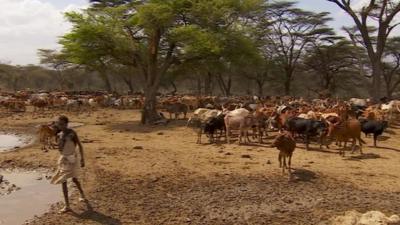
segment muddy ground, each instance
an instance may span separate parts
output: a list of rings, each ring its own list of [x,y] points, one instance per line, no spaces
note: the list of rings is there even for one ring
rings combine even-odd
[[[302,224],[327,224],[327,219],[353,209],[363,212],[371,210],[380,210],[388,215],[400,213],[400,148],[399,131],[395,126],[389,129],[378,143],[379,148],[372,148],[372,138],[363,138],[368,144],[363,148],[365,155],[347,153],[346,157],[339,156],[336,146],[332,145],[330,149],[319,150],[316,145],[312,145],[312,150],[306,151],[303,144],[299,144],[294,154],[292,165],[295,171],[293,181],[288,182],[287,176],[282,176],[277,160],[278,150],[267,147],[272,139],[265,139],[266,144],[259,144],[239,146],[235,144],[195,144],[196,138],[192,130],[185,127],[185,120],[173,121],[166,126],[144,127],[139,124],[140,112],[132,110],[123,111],[107,109],[98,111],[91,115],[69,113],[71,121],[86,124],[76,129],[84,145],[87,165],[82,171],[83,186],[86,191],[91,207],[78,203],[75,194],[72,199],[73,213],[61,215],[56,213],[62,204],[55,205],[49,212],[30,223],[35,225],[72,224],[149,224]],[[48,168],[54,170],[58,156],[57,149],[44,154],[38,144],[14,151],[0,154],[0,167],[5,168],[19,167],[27,169]],[[54,119],[57,114],[47,114],[40,118],[29,113],[0,118],[0,129],[34,133],[37,125]]]

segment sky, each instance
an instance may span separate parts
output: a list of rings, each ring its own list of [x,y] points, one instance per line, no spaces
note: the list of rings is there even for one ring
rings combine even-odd
[[[57,43],[58,37],[62,35],[70,29],[71,25],[64,20],[63,12],[72,10],[76,10],[80,8],[87,7],[88,4],[86,0],[0,0],[0,62],[23,65],[30,64],[38,64],[39,60],[37,56],[37,49],[43,48],[50,49],[60,48]]]
[[[303,9],[306,10],[318,12],[331,12],[330,17],[332,17],[333,21],[329,22],[329,25],[334,28],[337,32],[338,31],[344,26],[353,26],[353,22],[350,17],[343,12],[340,8],[333,3],[325,0],[300,0],[298,4],[298,7]]]
[[[87,0],[0,0],[0,62],[22,65],[31,64],[38,64],[37,49],[43,48],[48,49],[59,49],[60,47],[57,43],[58,38],[70,30],[71,26],[63,17],[63,12],[85,8],[89,5]],[[326,11],[330,12],[333,19],[329,25],[339,31],[342,26],[349,26],[353,24],[351,19],[334,4],[325,0],[299,0],[298,7],[308,10],[319,12]],[[358,5],[367,0],[354,0],[355,4]]]

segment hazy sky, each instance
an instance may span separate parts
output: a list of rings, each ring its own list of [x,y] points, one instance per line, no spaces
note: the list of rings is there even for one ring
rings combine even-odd
[[[62,35],[70,29],[70,25],[65,20],[63,16],[63,12],[82,8],[88,5],[87,0],[0,0],[0,61],[23,65],[28,64],[38,64],[37,49],[42,48],[58,48],[57,38]],[[352,25],[352,21],[335,5],[325,0],[299,0],[299,7],[309,10],[318,11],[326,11],[331,12],[331,15],[335,20],[329,24],[338,30],[345,25]],[[360,4],[363,0],[356,0],[354,4]]]
[[[87,6],[87,0],[0,0],[0,61],[15,64],[37,64],[39,60],[37,56],[37,49],[42,48],[57,48],[57,38],[70,29],[70,25],[64,20],[63,13],[65,11],[75,10]]]

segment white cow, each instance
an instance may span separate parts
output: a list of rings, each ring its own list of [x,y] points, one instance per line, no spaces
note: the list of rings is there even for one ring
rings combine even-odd
[[[250,113],[247,109],[241,108],[232,111],[228,113],[227,114],[224,119],[225,120],[226,132],[226,136],[228,144],[230,144],[230,131],[233,130],[239,130],[239,144],[243,143],[242,142],[242,137],[244,134],[246,143],[249,139],[248,138],[248,130],[251,129],[252,125],[255,124],[255,119]]]
[[[395,113],[400,113],[400,101],[398,100],[393,100],[386,104],[381,104],[380,109],[387,115],[388,121],[392,121]]]
[[[349,103],[355,106],[366,107],[367,105],[370,101],[370,99],[365,99],[355,98],[351,98],[349,101]]]

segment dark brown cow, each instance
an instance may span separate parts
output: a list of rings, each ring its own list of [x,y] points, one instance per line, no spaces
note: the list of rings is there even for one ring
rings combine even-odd
[[[296,147],[296,143],[292,135],[288,132],[284,132],[277,135],[272,144],[272,147],[276,147],[279,151],[279,157],[278,157],[280,168],[282,168],[282,173],[285,173],[285,169],[287,168],[289,173],[289,177],[290,179],[291,171],[291,159],[294,151]],[[288,164],[286,164],[286,159],[288,159]]]

